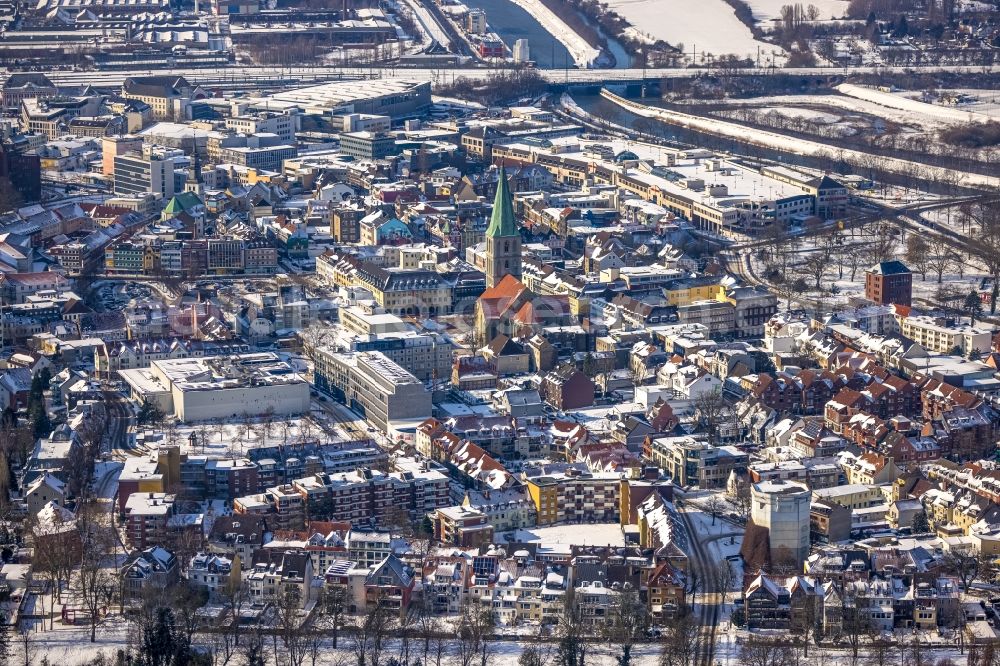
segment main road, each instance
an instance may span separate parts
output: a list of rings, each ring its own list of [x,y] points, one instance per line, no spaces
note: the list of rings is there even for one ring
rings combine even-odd
[[[222,68],[181,68],[169,70],[171,76],[182,76],[191,82],[203,85],[242,85],[256,83],[285,84],[306,84],[343,79],[398,78],[446,83],[460,77],[483,79],[498,70],[488,67],[473,67],[411,68],[392,65],[377,65],[361,67],[347,67],[331,65],[310,65],[286,67],[233,64]],[[538,73],[547,81],[557,84],[609,84],[666,78],[689,77],[713,71],[705,68],[589,69],[538,69]],[[865,73],[872,74],[904,73],[922,69],[928,72],[943,72],[977,74],[1000,71],[1000,64],[988,67],[950,66],[920,68],[908,67],[846,67],[786,68],[773,70],[778,73],[796,75],[833,76]],[[45,75],[59,86],[78,85],[119,86],[127,77],[165,75],[168,69],[134,69],[118,71],[49,71]],[[749,68],[727,72],[727,76],[760,75],[772,70]]]

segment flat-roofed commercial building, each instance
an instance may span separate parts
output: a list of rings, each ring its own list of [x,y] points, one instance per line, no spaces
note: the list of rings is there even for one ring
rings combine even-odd
[[[185,422],[236,417],[246,413],[258,415],[270,410],[276,415],[296,415],[308,412],[310,403],[309,384],[286,362],[273,353],[266,352],[227,357],[169,359],[153,361],[148,369],[124,370],[118,372],[131,387],[133,396],[149,400],[166,412]]]
[[[162,159],[154,157],[144,157],[140,155],[125,154],[114,156],[114,191],[116,195],[140,195],[148,193],[152,193],[160,196],[164,199],[168,199],[175,194],[174,160],[170,158]]]
[[[431,394],[419,379],[381,352],[338,352],[320,347],[315,356],[314,381],[317,388],[332,393],[351,407],[361,412],[369,422],[385,431],[391,421],[426,419],[431,415]]]

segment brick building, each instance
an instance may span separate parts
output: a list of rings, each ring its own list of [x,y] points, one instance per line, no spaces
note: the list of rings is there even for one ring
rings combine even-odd
[[[866,270],[865,295],[867,299],[879,305],[892,304],[910,306],[912,295],[912,273],[902,262],[894,260],[879,263]]]

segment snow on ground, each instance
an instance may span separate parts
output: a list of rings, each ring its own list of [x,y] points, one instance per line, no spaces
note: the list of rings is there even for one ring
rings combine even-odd
[[[861,151],[839,148],[821,143],[792,137],[769,131],[752,128],[735,123],[697,116],[645,105],[623,98],[605,90],[601,95],[631,112],[644,117],[662,119],[667,122],[694,130],[735,138],[755,144],[800,155],[828,157],[835,153],[845,159],[861,164],[871,159],[870,155]],[[921,164],[896,158],[880,158],[883,168],[902,173],[911,173],[915,170],[921,171],[931,177],[943,180],[952,180],[971,186],[1000,187],[1000,178],[986,175]]]
[[[728,54],[757,59],[759,51],[762,56],[777,52],[783,59],[784,51],[774,44],[754,40],[751,30],[737,18],[733,9],[722,0],[702,0],[694,4],[688,0],[610,0],[608,6],[622,16],[638,30],[676,46],[682,43],[686,53],[696,52],[698,60],[702,54],[711,54],[717,57]]]
[[[930,104],[903,96],[857,85],[844,83],[835,87],[842,94],[874,103],[881,106],[906,112],[907,114],[914,113],[934,118],[947,124],[959,124],[971,122],[985,122],[991,119],[988,115],[952,107]]]
[[[746,0],[752,10],[755,19],[758,23],[780,19],[782,6],[793,4],[786,0]],[[819,11],[818,20],[839,19],[845,16],[849,2],[845,0],[807,0],[801,3],[806,9],[811,5],[816,7]]]
[[[176,442],[184,453],[213,455],[219,457],[234,455],[244,456],[250,449],[296,443],[303,441],[327,441],[332,439],[331,435],[345,442],[355,439],[338,426],[330,423],[323,423],[329,434],[316,422],[324,420],[324,415],[319,409],[312,419],[299,418],[276,419],[265,433],[265,427],[260,419],[254,419],[249,434],[241,423],[235,422],[220,423],[215,421],[195,424],[176,424]],[[169,430],[158,428],[141,431],[137,441],[143,447],[153,449],[169,443]]]
[[[942,108],[952,109],[963,113],[974,112],[981,115],[986,116],[995,121],[1000,120],[1000,94],[997,90],[960,88],[956,89],[949,88],[939,91],[965,95],[972,99],[972,101],[965,101],[954,106],[939,105],[932,101],[928,102],[933,106],[942,106]],[[921,93],[911,91],[898,91],[893,93],[894,95],[922,101]],[[928,91],[932,96],[934,91]]]
[[[432,95],[432,101],[435,105],[439,105],[466,110],[471,112],[487,109],[482,103],[469,100],[464,100],[457,98],[438,95]]]
[[[743,106],[762,106],[779,105],[785,108],[795,108],[799,105],[808,108],[811,114],[814,107],[826,107],[864,114],[889,121],[901,125],[912,126],[928,130],[938,129],[952,123],[932,113],[934,109],[904,110],[890,107],[868,100],[844,95],[790,95],[766,96],[749,99],[713,100],[713,103]],[[933,106],[925,103],[924,108]]]
[[[501,535],[500,540],[506,539],[509,534],[511,541],[526,543],[535,543],[598,546],[624,546],[624,538],[621,526],[617,523],[585,524],[562,525],[514,530]]]
[[[577,33],[560,17],[538,0],[512,0],[512,2],[526,11],[539,21],[542,27],[566,47],[578,67],[588,68],[600,54],[600,50],[593,47]]]
[[[94,484],[98,497],[105,499],[110,499],[114,497],[117,491],[118,483],[117,484],[118,475],[122,468],[122,463],[117,461],[103,461],[95,464],[94,475]]]
[[[37,663],[45,656],[51,663],[63,666],[78,666],[102,653],[112,661],[116,650],[135,642],[134,626],[117,618],[98,627],[97,643],[89,643],[89,627],[63,627],[57,624],[55,630],[33,633],[31,648],[33,663]],[[490,663],[494,666],[514,666],[525,649],[530,645],[541,652],[542,663],[554,663],[556,646],[553,642],[540,643],[504,640],[490,642]],[[740,664],[738,638],[746,634],[723,621],[716,639],[715,662],[727,666]],[[339,666],[356,661],[351,638],[342,638],[340,646],[335,649],[327,643],[318,651],[315,663],[320,666]],[[810,661],[831,666],[846,666],[852,662],[847,648],[833,649],[819,646],[810,648]],[[590,643],[587,652],[587,663],[596,666],[613,666],[619,651],[611,643]],[[632,653],[632,665],[637,666],[657,666],[662,647],[656,642],[635,644]],[[928,654],[935,660],[951,659],[958,665],[967,661],[956,646],[935,646]],[[454,664],[458,656],[456,643],[446,644],[443,663]],[[399,640],[391,639],[385,643],[385,657],[398,656],[401,651]],[[11,663],[22,662],[20,641],[15,637],[12,641],[14,654]],[[422,643],[411,640],[410,651],[422,659]],[[205,635],[195,635],[195,646],[208,647],[209,641]],[[269,666],[274,663],[270,641],[266,641]],[[862,663],[866,663],[867,647],[861,649]],[[435,658],[433,647],[427,660],[432,664]],[[503,635],[515,631],[502,628],[499,633]],[[230,663],[239,662],[235,657]]]
[[[766,113],[772,112],[790,118],[799,118],[811,121],[818,124],[833,124],[840,121],[841,117],[831,113],[823,112],[808,108],[796,107],[777,106],[775,107],[764,107],[760,110]]]
[[[437,41],[440,45],[445,46],[449,45],[451,41],[442,27],[440,26],[435,18],[420,0],[403,0],[413,13],[414,17],[419,25],[423,36],[421,43],[429,44],[431,40]]]

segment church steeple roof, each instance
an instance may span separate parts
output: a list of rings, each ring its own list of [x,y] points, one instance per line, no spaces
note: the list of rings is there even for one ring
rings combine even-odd
[[[518,231],[513,208],[513,201],[508,182],[505,167],[501,166],[498,178],[498,183],[489,226],[486,231],[486,236],[494,238],[503,237],[513,237],[518,235]]]

